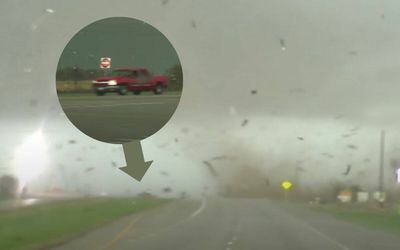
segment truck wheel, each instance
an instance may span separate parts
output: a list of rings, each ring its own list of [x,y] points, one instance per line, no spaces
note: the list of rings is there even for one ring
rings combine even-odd
[[[141,91],[134,91],[132,92],[136,95],[140,95],[141,93]]]
[[[122,95],[126,95],[128,91],[127,86],[123,85],[122,84],[119,88],[119,94]]]
[[[162,94],[163,90],[163,89],[162,85],[158,84],[158,86],[157,84],[153,92],[157,95]]]

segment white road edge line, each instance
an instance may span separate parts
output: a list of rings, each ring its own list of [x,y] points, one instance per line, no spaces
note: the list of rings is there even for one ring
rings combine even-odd
[[[336,240],[328,236],[314,227],[309,224],[305,221],[296,217],[292,214],[288,213],[285,214],[289,215],[293,220],[295,220],[307,227],[308,229],[321,237],[325,239],[334,245],[335,245],[341,249],[342,250],[351,250],[350,248]]]
[[[331,238],[325,234],[308,224],[304,222],[302,223],[305,225],[312,231],[316,234],[327,240],[335,245],[339,247],[343,250],[350,250],[350,248],[344,245],[336,240]]]
[[[141,240],[150,237],[154,237],[163,232],[170,229],[171,227],[175,227],[180,225],[183,223],[185,223],[193,218],[199,214],[205,209],[207,202],[205,197],[203,197],[202,202],[199,208],[194,212],[190,215],[184,218],[172,225],[159,229],[160,230],[156,233],[152,233],[140,236],[130,240],[131,241]]]
[[[201,205],[194,213],[190,215],[190,218],[194,218],[195,217],[203,211],[207,205],[207,201],[205,197],[203,197]]]

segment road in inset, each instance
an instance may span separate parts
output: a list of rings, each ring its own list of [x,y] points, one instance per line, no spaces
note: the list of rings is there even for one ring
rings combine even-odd
[[[76,127],[86,134],[91,137],[105,142],[116,143],[125,143],[133,140],[143,139],[159,130],[170,118],[174,112],[179,102],[180,94],[146,95],[142,95],[138,96],[132,95],[121,96],[114,93],[110,93],[104,96],[99,96],[87,94],[76,94],[72,95],[66,94],[59,96],[60,102],[65,112]]]
[[[270,249],[277,250],[391,250],[400,249],[400,238],[396,235],[368,229],[360,226],[337,220],[329,215],[310,210],[306,205],[298,205],[281,202],[275,202],[262,199],[209,199],[201,202],[185,201],[174,202],[165,206],[127,217],[121,219],[56,248],[60,250],[75,249],[108,249],[185,250],[245,250],[249,249],[262,250]]]

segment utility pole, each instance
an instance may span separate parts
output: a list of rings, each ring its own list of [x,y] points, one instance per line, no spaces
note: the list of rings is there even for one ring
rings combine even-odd
[[[380,150],[380,158],[379,177],[379,190],[380,206],[383,207],[384,197],[384,193],[383,195],[384,189],[384,155],[385,137],[385,131],[383,130],[381,131]]]

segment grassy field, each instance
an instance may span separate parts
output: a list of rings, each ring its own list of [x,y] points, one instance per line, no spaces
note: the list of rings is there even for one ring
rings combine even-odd
[[[400,233],[400,215],[398,209],[393,209],[382,211],[378,209],[371,209],[363,207],[340,207],[337,205],[319,205],[312,208],[315,210],[321,212],[328,213],[339,219],[340,219],[355,223],[368,227],[372,229],[382,230],[396,233]]]
[[[75,81],[57,81],[56,84],[56,88],[57,92],[67,92],[65,93],[72,92],[93,92],[92,87],[92,81],[88,80],[86,81],[78,81],[76,85],[74,82]]]
[[[35,206],[8,211],[0,212],[0,249],[5,249],[9,250],[16,249],[39,249],[44,246],[55,245],[96,227],[122,216],[164,204],[169,200],[151,199],[135,199],[94,199],[67,201]]]

